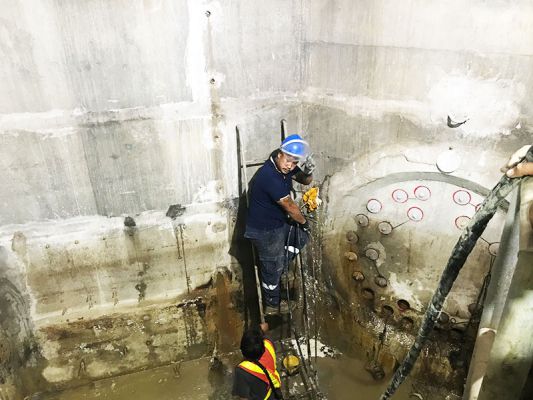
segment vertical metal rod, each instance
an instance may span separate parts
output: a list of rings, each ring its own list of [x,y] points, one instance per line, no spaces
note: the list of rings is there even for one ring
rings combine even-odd
[[[435,324],[444,302],[468,256],[493,216],[502,200],[514,189],[523,178],[515,178],[511,179],[504,175],[488,195],[463,232],[457,242],[442,274],[437,288],[428,307],[417,336],[408,354],[393,376],[389,385],[379,400],[386,400],[390,398],[405,379],[412,369]],[[533,145],[525,156],[526,161],[533,162]]]
[[[309,362],[311,362],[311,353],[309,331],[309,324],[308,305],[307,298],[305,277],[302,259],[300,250],[297,256],[297,262],[300,272],[302,283],[303,312],[303,319],[304,333],[306,341],[307,353]],[[298,243],[298,233],[296,233],[297,241]],[[296,228],[296,232],[298,232],[298,228]]]
[[[246,170],[247,166],[245,162],[244,153],[240,132],[238,126],[236,126],[237,145],[237,149],[239,157],[239,170],[242,174],[242,179],[244,188],[244,192],[246,197],[246,202],[247,208],[249,205],[249,200],[248,185],[247,172]],[[253,262],[255,275],[257,295],[258,297],[258,305],[261,325],[265,323],[265,318],[262,305],[262,295],[258,270],[255,260],[256,260],[253,244],[251,244]]]
[[[288,327],[288,334],[290,338],[292,330],[292,314],[290,302],[290,296],[289,273],[289,250],[291,234],[294,227],[290,226],[288,234],[285,245],[285,255],[284,264],[287,267],[285,272],[286,280],[286,293],[288,306],[288,319],[287,323]],[[284,330],[280,329],[280,335],[283,336],[283,331]],[[280,337],[281,342],[282,337]]]
[[[299,266],[302,283],[303,312],[303,319],[304,333],[306,341],[307,353],[307,360],[303,359],[302,361],[305,366],[309,362],[308,369],[308,376],[309,372],[313,373],[313,377],[309,376],[310,381],[313,383],[314,393],[318,395],[318,389],[317,374],[312,362],[310,341],[309,312],[308,308],[309,308],[307,297],[306,285],[303,262],[302,259],[302,252],[300,251],[297,256],[297,265]],[[299,228],[296,228],[296,243],[299,244],[300,240],[298,237]],[[316,350],[316,338],[315,340],[315,352]],[[316,351],[315,353],[315,359],[316,357]]]
[[[182,250],[183,258],[184,270],[186,278],[187,288],[188,294],[190,294],[191,289],[190,285],[191,281],[190,282],[190,277],[187,270],[187,264],[186,260],[184,243],[183,230],[183,224],[179,224],[178,227],[179,231]]]
[[[302,368],[300,371],[300,373],[305,387],[307,391],[309,385],[311,389],[315,394],[318,391],[313,381],[310,377],[309,371],[307,365],[300,343],[297,339],[298,337],[297,332],[293,329],[293,336],[295,337],[296,347],[302,363]]]
[[[281,125],[281,141],[285,140],[286,136],[287,136],[286,129],[286,121],[285,119],[281,119],[280,123]]]
[[[313,314],[314,324],[314,337],[315,341],[314,346],[315,353],[314,362],[316,368],[317,360],[318,334],[317,308],[317,295],[318,291],[313,289],[313,310],[314,316]],[[318,282],[316,274],[316,260],[322,258],[317,257],[316,258],[317,254],[313,254],[314,252],[312,247],[311,251],[313,256],[312,259],[312,263],[313,285],[314,285]],[[317,227],[320,228],[319,219],[319,215],[317,210]],[[316,242],[320,243],[322,241],[318,240]]]
[[[287,276],[285,288],[286,290],[287,300],[289,304],[288,323],[288,336],[290,339],[291,335],[291,325],[292,315],[289,298],[290,300],[290,289],[288,273],[287,271]],[[287,374],[286,377],[286,385],[285,383],[287,397],[290,397],[290,374]],[[283,342],[282,338],[283,334],[283,330],[281,326],[280,331],[280,342],[283,347]],[[283,351],[283,355],[287,354],[286,353],[284,349]]]

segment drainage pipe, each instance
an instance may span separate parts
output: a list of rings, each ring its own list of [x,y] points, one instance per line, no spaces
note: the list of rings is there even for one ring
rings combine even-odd
[[[472,354],[467,378],[463,395],[463,400],[477,400],[482,382],[487,370],[489,358],[496,332],[500,322],[513,274],[517,264],[519,247],[519,226],[517,222],[519,206],[518,195],[514,192],[512,198],[501,239],[499,252],[492,269],[491,278],[483,306],[483,312],[480,319],[476,340]]]
[[[523,178],[509,178],[505,174],[487,196],[479,209],[461,235],[456,244],[441,277],[437,288],[428,307],[414,343],[400,366],[394,374],[389,385],[379,400],[386,400],[390,398],[405,379],[412,369],[435,324],[444,302],[468,256],[491,219],[497,210],[498,206]],[[533,162],[533,145],[527,153],[524,159],[529,162]]]

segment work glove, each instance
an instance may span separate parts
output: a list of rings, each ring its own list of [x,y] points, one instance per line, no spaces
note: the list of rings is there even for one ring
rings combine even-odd
[[[315,170],[316,166],[315,162],[312,156],[312,154],[309,154],[303,161],[300,167],[300,168],[305,175],[312,175],[313,171]]]
[[[319,197],[319,188],[317,187],[313,187],[310,189],[303,195],[302,200],[308,212],[313,212],[321,205],[322,201]]]

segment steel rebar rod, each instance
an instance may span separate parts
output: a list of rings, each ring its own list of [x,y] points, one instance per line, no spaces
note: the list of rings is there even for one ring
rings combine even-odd
[[[379,400],[386,400],[390,398],[405,379],[412,369],[422,349],[434,327],[444,302],[468,256],[489,222],[496,212],[499,205],[505,198],[518,184],[524,178],[510,178],[504,175],[488,195],[459,238],[454,248],[440,279],[438,286],[427,309],[416,338],[406,357],[394,374],[387,388]],[[533,162],[533,145],[527,153],[524,159],[529,162]]]

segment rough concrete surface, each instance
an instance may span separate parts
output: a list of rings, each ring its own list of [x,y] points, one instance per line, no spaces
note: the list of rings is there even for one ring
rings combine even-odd
[[[188,353],[188,325],[199,332],[192,342],[205,352],[216,342],[230,348],[240,325],[197,314],[194,307],[186,327],[175,304],[195,298],[195,290],[205,290],[206,313],[245,308],[235,302],[239,297],[241,267],[228,252],[234,237],[238,184],[235,125],[242,130],[246,160],[263,160],[279,142],[279,121],[286,117],[290,132],[301,132],[310,142],[317,160],[316,182],[327,182],[324,232],[329,237],[324,255],[329,274],[340,277],[346,272],[345,248],[337,247],[349,226],[336,224],[342,210],[360,211],[371,192],[366,186],[395,174],[415,174],[419,180],[448,195],[452,185],[480,195],[496,181],[499,166],[511,151],[530,141],[533,103],[527,93],[531,92],[531,3],[446,0],[436,5],[414,0],[400,4],[391,1],[303,0],[256,2],[237,0],[148,0],[141,2],[95,0],[80,2],[70,0],[8,1],[3,3],[0,30],[0,255],[0,334],[10,344],[1,351],[16,356],[2,357],[0,393],[9,395],[24,384],[16,371],[23,370],[36,391],[51,383],[61,386],[172,361],[162,350],[173,346],[181,357]],[[454,227],[443,225],[450,217],[442,215],[433,225],[411,231],[427,247],[410,246],[408,223],[396,243],[382,244],[388,254],[399,259],[413,252],[425,265],[435,252],[444,253]],[[465,290],[450,301],[450,314],[465,316],[464,308],[476,291],[475,281],[486,272],[486,253],[481,250],[460,287]],[[405,272],[388,276],[392,283],[391,299],[402,293],[422,308],[427,291],[407,283]],[[460,155],[461,167],[450,175],[441,175],[436,165],[437,156],[451,147]],[[179,316],[151,337],[146,330],[125,338],[145,314],[152,325],[161,318],[171,320],[176,311]],[[170,205],[184,205],[186,213],[173,220],[165,215]],[[338,279],[338,292],[348,292],[353,280]],[[455,121],[469,120],[456,129],[446,127],[447,115]],[[394,182],[383,181],[378,194],[385,196]],[[222,325],[230,339],[216,339],[215,333]],[[135,227],[123,226],[127,215],[135,220]],[[224,270],[224,285],[217,287],[219,272]],[[387,212],[385,217],[400,221],[399,214]],[[228,302],[219,309],[215,299],[221,297]],[[120,354],[121,345],[138,351]],[[409,274],[426,274],[413,266]],[[428,285],[432,277],[417,276]],[[380,242],[370,234],[367,243]]]

